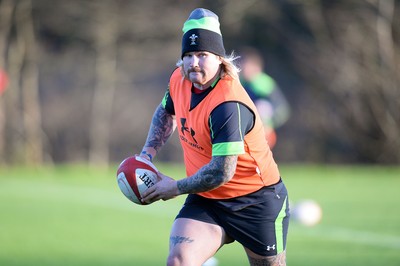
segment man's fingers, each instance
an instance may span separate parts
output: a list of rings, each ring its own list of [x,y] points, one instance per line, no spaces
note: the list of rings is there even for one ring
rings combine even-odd
[[[144,192],[142,196],[142,202],[149,204],[157,200],[154,199],[157,197],[157,196],[155,192],[155,190],[154,186],[152,187],[151,187]]]

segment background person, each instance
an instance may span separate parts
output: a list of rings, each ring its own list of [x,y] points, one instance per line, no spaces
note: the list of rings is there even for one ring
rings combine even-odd
[[[235,57],[226,57],[218,16],[209,10],[198,8],[192,12],[183,27],[182,48],[181,58],[170,78],[168,89],[160,105],[156,108],[141,155],[151,160],[163,146],[176,128],[184,154],[184,160],[187,177],[178,181],[159,172],[160,181],[146,191],[142,198],[145,203],[152,203],[160,199],[167,200],[183,194],[188,194],[186,201],[173,223],[170,235],[170,246],[167,265],[200,265],[215,254],[223,245],[236,241],[243,245],[251,265],[286,265],[286,255],[285,251],[289,217],[288,200],[287,191],[264,135],[264,130],[254,104],[240,83],[237,69],[233,62]]]
[[[274,79],[263,71],[264,65],[261,54],[255,49],[250,47],[246,47],[240,52],[241,64],[241,70],[240,74],[241,83],[248,93],[250,97],[254,102],[262,119],[266,135],[270,148],[274,147],[277,140],[276,129],[286,123],[290,115],[290,107],[284,95]]]

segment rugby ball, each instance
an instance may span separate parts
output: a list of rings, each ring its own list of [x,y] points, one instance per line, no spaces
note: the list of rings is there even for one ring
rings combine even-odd
[[[142,195],[146,190],[154,185],[158,180],[157,174],[158,170],[151,162],[142,157],[138,156],[129,157],[122,161],[118,168],[117,173],[117,179],[118,185],[122,193],[131,201],[137,204],[142,205],[146,205],[146,203],[141,202]]]
[[[304,225],[307,226],[311,227],[316,225],[321,222],[322,218],[322,208],[316,201],[309,199],[305,200],[302,200],[295,204],[292,210],[292,216],[295,220]]]

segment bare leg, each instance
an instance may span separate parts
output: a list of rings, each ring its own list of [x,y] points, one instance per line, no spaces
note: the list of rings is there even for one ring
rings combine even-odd
[[[170,249],[167,264],[169,266],[175,266],[182,265],[186,266],[197,265],[195,266],[201,265],[208,259],[214,255],[222,245],[226,242],[226,238],[224,230],[219,226],[191,219],[183,218],[179,218],[174,221],[170,236]]]
[[[284,251],[274,256],[261,256],[257,254],[246,248],[245,248],[248,258],[249,261],[251,266],[286,266],[286,251]]]

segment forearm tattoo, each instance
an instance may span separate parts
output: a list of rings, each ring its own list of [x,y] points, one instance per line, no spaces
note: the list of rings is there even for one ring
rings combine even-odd
[[[175,128],[174,117],[166,112],[166,111],[160,104],[156,110],[153,116],[152,121],[146,141],[145,147],[149,147],[154,149],[158,152],[172,134]]]
[[[230,156],[214,156],[210,162],[210,163],[201,168],[196,174],[187,178],[179,180],[177,184],[180,194],[192,193],[196,193],[208,191],[216,188],[222,185],[230,180],[233,176],[235,172],[236,168],[237,161],[238,155],[232,155]]]

